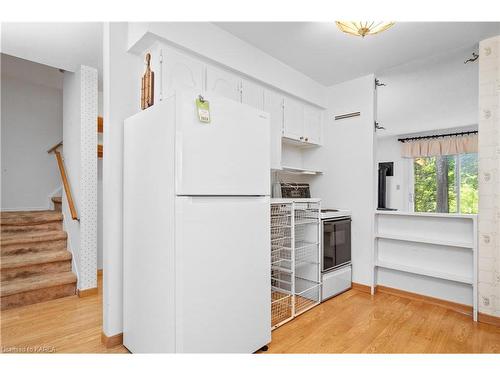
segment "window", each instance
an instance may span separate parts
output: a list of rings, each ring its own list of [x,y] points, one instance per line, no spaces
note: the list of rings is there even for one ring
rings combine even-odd
[[[478,166],[477,153],[471,153],[467,154],[453,155],[430,157],[413,158],[414,178],[414,212],[436,212],[469,214],[478,212]]]

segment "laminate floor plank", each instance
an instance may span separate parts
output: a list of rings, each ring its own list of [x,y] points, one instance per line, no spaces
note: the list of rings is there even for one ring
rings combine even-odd
[[[424,302],[380,292],[374,296],[358,290],[350,290],[313,308],[288,323],[273,331],[268,353],[500,353],[500,327],[472,321],[471,317],[445,308]],[[129,353],[123,345],[108,349],[101,344],[102,319],[102,278],[99,276],[99,291],[97,295],[81,298],[73,296],[7,310],[1,312],[0,346],[3,352],[11,352],[13,348],[41,348],[58,353]]]

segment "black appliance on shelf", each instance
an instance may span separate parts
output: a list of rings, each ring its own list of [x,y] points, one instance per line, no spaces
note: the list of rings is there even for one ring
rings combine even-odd
[[[378,164],[378,204],[377,209],[379,210],[392,211],[396,211],[397,209],[387,207],[387,182],[386,180],[388,176],[394,176],[394,162],[382,162]]]

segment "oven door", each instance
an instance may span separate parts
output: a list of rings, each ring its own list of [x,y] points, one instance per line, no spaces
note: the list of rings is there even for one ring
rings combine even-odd
[[[327,272],[337,267],[351,262],[351,219],[331,219],[331,220],[322,220],[322,272]]]

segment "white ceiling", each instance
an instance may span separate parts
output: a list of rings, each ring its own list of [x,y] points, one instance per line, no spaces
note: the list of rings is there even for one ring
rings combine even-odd
[[[398,22],[390,29],[380,34],[363,38],[348,35],[339,31],[334,23],[304,22],[217,22],[216,25],[303,73],[318,82],[327,86],[371,73],[378,73],[387,69],[416,59],[420,59],[464,47],[470,47],[472,52],[476,43],[485,38],[500,34],[500,22],[491,23],[481,22]]]
[[[59,23],[55,22],[39,23],[35,22],[27,23],[4,23],[2,25],[2,52],[6,54],[53,67],[74,72],[79,65],[87,65],[98,69],[100,79],[102,76],[102,23],[94,22],[83,22]]]
[[[4,54],[1,54],[1,71],[2,79],[5,77],[11,77],[22,81],[29,82],[48,87],[60,90],[63,88],[63,74],[58,69],[41,64]]]

